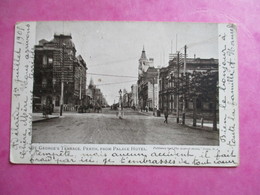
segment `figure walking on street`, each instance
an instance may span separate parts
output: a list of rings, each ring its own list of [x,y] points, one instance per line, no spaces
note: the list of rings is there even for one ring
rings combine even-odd
[[[167,108],[164,112],[164,116],[165,118],[164,123],[168,123],[167,118],[168,120],[168,111]]]

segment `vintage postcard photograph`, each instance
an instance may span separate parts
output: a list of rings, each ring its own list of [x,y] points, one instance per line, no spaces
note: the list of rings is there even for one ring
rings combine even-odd
[[[155,22],[53,21],[55,22],[23,22],[16,25],[13,74],[12,126],[11,133],[11,159],[12,163],[55,164],[91,164],[124,165],[187,166],[238,166],[238,118],[237,53],[236,26],[232,24]]]

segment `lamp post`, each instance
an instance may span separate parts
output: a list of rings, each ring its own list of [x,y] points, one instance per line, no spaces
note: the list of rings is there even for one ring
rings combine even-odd
[[[119,93],[119,110],[118,115],[119,119],[122,119],[123,117],[123,113],[122,100],[122,91],[120,88]]]

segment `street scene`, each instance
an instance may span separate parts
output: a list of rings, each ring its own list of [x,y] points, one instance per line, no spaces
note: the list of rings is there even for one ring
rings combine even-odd
[[[191,128],[176,123],[173,117],[168,119],[168,124],[163,123],[165,117],[155,117],[150,113],[142,113],[129,109],[124,110],[124,120],[118,120],[116,111],[110,110],[109,108],[105,108],[101,113],[90,113],[79,114],[66,112],[63,118],[55,118],[36,122],[33,126],[33,136],[32,143],[66,143],[89,144],[147,144],[170,145],[218,145],[218,131],[212,132],[210,129],[206,130]]]
[[[138,22],[38,22],[36,29],[36,38],[34,66],[32,129],[32,143],[111,144],[187,145],[219,145],[218,75],[218,31],[217,24]]]

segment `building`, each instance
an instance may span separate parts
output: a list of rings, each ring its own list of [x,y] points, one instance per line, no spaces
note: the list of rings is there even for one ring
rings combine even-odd
[[[132,92],[127,92],[125,88],[123,91],[122,101],[123,107],[128,108],[132,107],[132,103],[133,105],[132,100]]]
[[[137,84],[133,84],[131,87],[131,104],[130,102],[131,107],[137,108],[138,106],[138,85]]]
[[[139,72],[137,86],[138,84],[138,104],[142,111],[143,110],[147,108],[150,110],[154,110],[158,107],[157,103],[158,101],[157,99],[158,95],[158,69],[154,67],[154,62],[153,58],[148,59],[145,52],[144,47],[141,56],[140,60],[139,58],[139,63],[138,74]]]
[[[195,105],[197,110],[206,111],[212,110],[214,106],[214,99],[218,98],[216,92],[217,88],[218,76],[218,59],[211,59],[189,58],[186,59],[186,71],[184,75],[184,61],[183,56],[179,56],[175,55],[173,59],[169,61],[169,65],[166,67],[160,69],[159,84],[159,107],[161,111],[167,110],[171,113],[176,112],[178,107],[180,111],[184,109],[193,110]],[[211,94],[215,94],[211,99]],[[194,97],[196,98],[194,105]],[[210,93],[213,89],[214,91]]]
[[[149,110],[153,110],[158,108],[158,79],[159,69],[157,68],[151,67],[150,66],[145,74],[145,79],[147,83],[148,87],[147,86],[148,91],[147,100],[147,105],[149,109]]]
[[[76,56],[76,49],[74,44],[72,41],[72,35],[55,34],[53,39],[49,41],[43,39],[39,41],[39,44],[35,46],[34,72],[33,95],[33,111],[40,111],[43,105],[50,105],[54,106],[54,110],[58,110],[61,103],[62,85],[63,82],[63,101],[64,109],[73,109],[75,105],[79,105],[84,96],[86,92],[86,76],[87,66],[84,60],[81,55]]]
[[[86,102],[87,106],[91,105],[95,107],[104,107],[108,105],[108,104],[105,97],[99,88],[98,89],[94,83],[93,79],[91,77],[89,85],[86,91],[86,97],[87,101]]]

